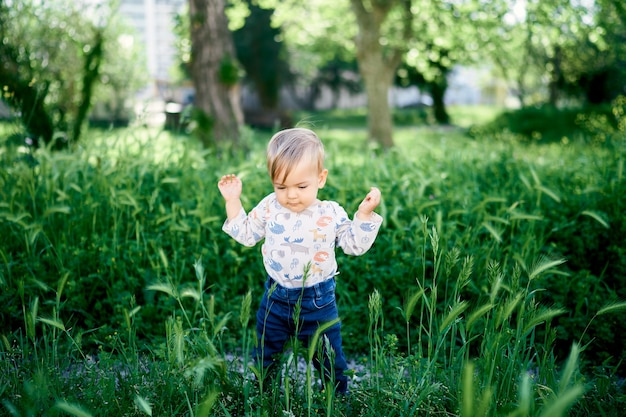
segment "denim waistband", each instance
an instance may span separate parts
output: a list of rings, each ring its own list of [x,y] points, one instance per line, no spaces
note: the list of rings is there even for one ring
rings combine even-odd
[[[317,298],[329,292],[334,292],[336,287],[335,277],[333,277],[308,287],[298,288],[288,288],[279,284],[269,276],[264,286],[267,291],[271,292],[271,297],[275,297],[286,300],[293,301],[297,301],[298,299]]]

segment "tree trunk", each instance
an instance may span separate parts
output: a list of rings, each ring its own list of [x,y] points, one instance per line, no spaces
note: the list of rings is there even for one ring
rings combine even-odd
[[[6,100],[10,107],[18,110],[23,124],[27,130],[34,146],[38,146],[42,141],[45,145],[52,141],[54,134],[54,123],[52,117],[44,105],[45,99],[48,93],[48,87],[47,83],[33,83],[31,79],[22,77],[17,69],[19,65],[15,57],[12,53],[14,49],[9,45],[0,45],[0,78],[3,84]]]
[[[190,0],[190,19],[192,50],[190,71],[195,91],[194,106],[199,120],[204,122],[198,122],[198,133],[204,145],[208,146],[221,141],[230,140],[236,143],[239,138],[239,129],[243,122],[243,115],[241,110],[238,77],[238,67],[231,33],[228,28],[227,20],[224,10],[226,0]]]
[[[551,66],[548,66],[548,71],[550,79],[548,86],[548,94],[549,92],[548,102],[552,107],[557,107],[559,98],[561,76],[562,78],[561,69],[562,51],[560,46],[556,46],[552,57],[547,59]]]
[[[102,28],[95,28],[94,42],[91,48],[84,54],[84,61],[80,102],[77,112],[76,118],[73,123],[71,140],[76,144],[79,140],[82,132],[82,128],[92,104],[92,100],[94,89],[98,81],[100,74],[100,67],[103,59],[104,49],[104,36]]]
[[[428,83],[430,92],[433,100],[433,110],[435,119],[438,124],[446,125],[450,123],[450,118],[447,112],[444,99],[447,88],[447,71],[443,72],[443,73],[432,81]]]
[[[359,61],[360,72],[364,80],[366,95],[367,95],[368,133],[369,138],[379,144],[384,148],[391,148],[394,144],[392,134],[393,129],[391,109],[389,104],[388,93],[392,84],[395,67],[392,70],[388,68],[382,58],[382,52],[371,49],[367,49],[360,54]]]
[[[364,0],[351,0],[352,8],[355,14],[359,30],[356,40],[357,58],[360,72],[364,80],[368,103],[368,134],[370,139],[375,141],[385,148],[393,147],[392,126],[392,118],[388,98],[388,93],[393,81],[396,68],[401,63],[402,51],[394,49],[385,54],[380,42],[381,34],[381,26],[395,2],[390,0],[386,1],[371,1],[368,8],[364,5]]]

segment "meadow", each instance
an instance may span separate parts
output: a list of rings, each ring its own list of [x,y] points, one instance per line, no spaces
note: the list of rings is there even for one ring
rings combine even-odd
[[[617,103],[614,123],[599,115],[582,120],[583,126],[547,139],[534,129],[527,137],[509,129],[494,129],[493,110],[452,109],[456,127],[432,127],[424,115],[407,110],[396,115],[395,147],[384,151],[366,140],[362,114],[299,114],[303,124],[316,130],[326,145],[329,179],[319,197],[338,201],[352,213],[371,185],[381,188],[384,224],[373,248],[362,257],[339,256],[337,295],[346,353],[352,365],[350,396],[337,397],[319,381],[310,364],[319,347],[315,342],[309,350],[295,343],[285,352],[282,384],[260,388],[250,353],[254,343],[254,313],[262,294],[264,277],[259,248],[243,248],[220,230],[226,214],[216,184],[222,174],[236,172],[244,182],[244,206],[249,209],[272,189],[265,170],[264,148],[272,132],[246,130],[241,148],[204,149],[189,135],[141,127],[90,131],[85,141],[63,152],[26,148],[15,142],[16,126],[6,122],[0,128],[0,416],[380,416],[620,416],[626,404],[626,242],[624,161],[626,153],[624,105]]]

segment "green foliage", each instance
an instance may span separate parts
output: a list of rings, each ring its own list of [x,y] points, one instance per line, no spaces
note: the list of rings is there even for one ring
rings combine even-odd
[[[469,132],[473,137],[492,136],[504,131],[508,131],[523,141],[537,143],[561,142],[566,145],[573,141],[582,141],[591,145],[603,145],[614,146],[619,148],[624,146],[623,107],[624,97],[619,97],[611,105],[597,106],[590,106],[583,108],[567,108],[561,109],[550,106],[527,107],[516,110],[506,111],[487,124],[473,127]]]
[[[491,132],[506,130],[522,134],[526,143],[559,142],[562,149],[568,149],[573,142],[605,147],[613,161],[613,168],[608,170],[592,163],[589,170],[581,169],[575,171],[567,182],[571,191],[565,201],[541,185],[542,191],[553,197],[547,201],[546,210],[550,213],[552,228],[546,238],[547,247],[554,253],[567,259],[567,266],[572,272],[568,279],[556,276],[549,279],[548,290],[542,298],[546,302],[569,306],[567,316],[558,320],[557,351],[562,354],[568,347],[573,335],[580,335],[587,324],[591,313],[602,309],[607,300],[624,299],[624,252],[623,245],[624,223],[623,219],[624,199],[622,195],[623,185],[623,155],[626,138],[624,131],[624,97],[618,97],[610,106],[573,110],[558,110],[550,107],[546,112],[537,108],[508,113],[488,125]],[[612,351],[614,346],[624,345],[624,323],[617,316],[595,323],[594,328],[581,343],[596,342]],[[603,349],[599,350],[593,349],[585,354],[594,362],[607,360],[612,354]],[[600,183],[589,184],[588,180],[592,176],[602,179]],[[479,128],[472,130],[475,135],[486,132]],[[583,167],[585,157],[581,155],[577,158]]]
[[[358,133],[358,129],[367,124],[367,112],[362,108],[354,109],[336,109],[310,112],[304,111],[295,113],[294,118],[299,124],[308,126],[314,129],[338,129],[357,130],[357,132],[333,132],[333,135],[346,135],[346,139],[341,141],[342,146],[351,146],[357,148],[361,144],[350,140]],[[500,114],[500,109],[492,106],[450,106],[449,111],[452,124],[465,129],[472,126],[481,125],[490,122]],[[431,127],[434,123],[433,109],[427,107],[393,109],[393,124],[399,128],[424,126]],[[430,128],[424,130],[421,134],[425,136],[433,136],[433,139],[439,139],[441,130]],[[404,131],[400,129],[397,133],[402,137]],[[336,141],[341,140],[337,136]]]
[[[201,109],[197,107],[191,107],[190,117],[189,130],[192,135],[197,138],[206,145],[214,144],[213,131],[215,122],[212,116],[209,115]]]
[[[376,184],[384,193],[379,211],[386,221],[372,250],[360,258],[338,254],[340,269],[337,292],[346,352],[365,366],[353,374],[353,396],[335,402],[332,391],[318,392],[312,375],[302,384],[297,345],[285,361],[289,388],[260,396],[249,364],[254,316],[264,278],[259,248],[242,248],[220,230],[225,216],[215,181],[225,172],[235,172],[244,180],[246,209],[272,190],[263,163],[266,134],[251,135],[249,153],[237,154],[220,149],[204,150],[192,139],[163,132],[132,130],[104,133],[90,132],[89,145],[70,152],[32,151],[28,158],[3,135],[0,145],[0,317],[0,389],[4,407],[11,415],[81,413],[120,415],[203,415],[273,415],[275,409],[299,415],[363,410],[361,415],[468,414],[472,408],[484,415],[563,415],[569,406],[576,415],[601,415],[601,410],[624,409],[618,377],[623,374],[623,330],[625,293],[623,154],[616,151],[619,141],[584,147],[582,140],[566,143],[518,143],[506,133],[469,139],[459,131],[408,127],[397,131],[398,147],[385,152],[367,146],[365,131],[318,128],[327,149],[330,178],[320,197],[339,201],[349,211],[355,209],[368,187]]]
[[[98,5],[62,0],[43,2],[28,0],[17,0],[8,3],[0,3],[0,85],[2,92],[2,99],[18,113],[25,131],[24,136],[30,138],[31,142],[54,146],[60,148],[79,140],[93,103],[97,100],[105,101],[104,95],[109,87],[107,100],[114,117],[122,117],[120,108],[141,79],[141,61],[132,52],[138,50],[122,40],[129,39],[128,30],[113,17],[115,13],[104,3]]]
[[[290,82],[290,73],[282,40],[281,42],[282,33],[280,28],[271,26],[273,10],[261,8],[249,0],[245,2],[249,10],[249,14],[245,19],[244,25],[233,33],[234,46],[237,53],[237,58],[245,70],[245,78],[254,85],[255,90],[263,108],[268,109],[277,109],[280,104],[279,98],[281,88]]]
[[[239,81],[240,75],[240,70],[237,61],[231,57],[224,57],[221,61],[219,67],[219,81],[228,86],[232,86],[236,85]]]

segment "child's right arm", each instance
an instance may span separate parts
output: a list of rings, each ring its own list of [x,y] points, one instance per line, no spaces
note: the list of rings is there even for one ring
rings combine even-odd
[[[225,201],[227,217],[229,221],[237,217],[243,207],[240,199],[242,191],[242,182],[235,174],[229,174],[222,177],[218,183],[218,188]]]
[[[247,215],[241,203],[242,184],[241,180],[234,174],[230,174],[222,177],[218,183],[218,188],[225,201],[227,215],[227,219],[221,229],[238,242],[246,246],[253,246],[265,236],[266,217],[260,214],[267,210],[269,196],[263,200]]]

